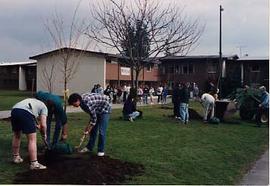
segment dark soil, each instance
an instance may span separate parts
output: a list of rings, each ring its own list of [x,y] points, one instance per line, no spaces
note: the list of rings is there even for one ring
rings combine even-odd
[[[202,120],[203,118],[198,112],[191,108],[189,108],[189,118],[191,119],[198,120]],[[176,116],[172,115],[166,115],[169,117],[173,118]],[[166,108],[161,108],[164,109],[169,109],[165,107]]]
[[[125,183],[126,181],[130,179],[134,176],[142,174],[144,171],[144,167],[141,165],[122,161],[117,159],[113,159],[108,156],[100,157],[93,155],[85,154],[61,155],[49,153],[45,153],[45,155],[39,156],[39,162],[44,163],[48,168],[44,170],[30,170],[17,174],[14,183],[17,184],[74,184],[78,185],[117,184]]]

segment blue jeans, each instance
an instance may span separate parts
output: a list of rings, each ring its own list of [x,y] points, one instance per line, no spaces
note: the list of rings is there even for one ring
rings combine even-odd
[[[186,103],[180,103],[180,107],[179,111],[180,113],[180,117],[183,123],[184,122],[188,122],[189,120],[189,119],[188,104]]]
[[[92,151],[95,145],[96,137],[97,137],[97,133],[99,132],[98,139],[98,152],[104,152],[105,145],[106,139],[106,132],[109,120],[110,114],[98,114],[97,117],[97,122],[95,126],[92,129],[90,133],[90,137],[87,145],[85,146],[91,151]]]
[[[148,94],[144,94],[143,97],[143,102],[144,104],[148,104]]]
[[[54,113],[55,119],[55,123],[54,132],[52,144],[53,145],[57,143],[59,139],[61,129],[62,125],[60,118],[56,115]],[[51,126],[53,113],[48,113],[47,122],[47,142],[50,146],[50,138]]]
[[[129,114],[129,118],[130,117],[133,119],[137,118],[140,114],[140,112],[136,111],[132,112],[134,113]]]

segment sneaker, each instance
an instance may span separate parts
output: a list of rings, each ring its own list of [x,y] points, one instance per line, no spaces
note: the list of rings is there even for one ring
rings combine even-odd
[[[46,169],[47,167],[41,164],[37,161],[33,162],[31,162],[30,166],[30,170],[37,170]]]
[[[97,156],[101,157],[105,155],[105,153],[103,152],[99,152],[98,151]]]
[[[86,153],[91,151],[86,147],[85,147],[78,152],[80,153]]]
[[[132,117],[129,117],[129,121],[132,122],[134,121]]]
[[[21,155],[14,155],[13,158],[13,162],[17,164],[24,162],[23,161],[23,159],[19,156]]]

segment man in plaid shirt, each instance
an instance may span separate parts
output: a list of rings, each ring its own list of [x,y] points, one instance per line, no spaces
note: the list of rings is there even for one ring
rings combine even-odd
[[[111,105],[109,99],[109,97],[105,95],[94,93],[86,93],[82,95],[82,96],[76,93],[72,93],[69,97],[68,101],[69,105],[73,105],[74,107],[78,107],[80,106],[82,110],[83,110],[90,115],[90,120],[85,129],[84,132],[86,134],[90,133],[90,136],[89,141],[85,148],[83,148],[80,152],[84,153],[86,152],[90,152],[93,150],[95,143],[97,135],[97,132],[99,132],[98,145],[98,156],[104,156],[104,151],[106,136],[106,131],[111,111]]]

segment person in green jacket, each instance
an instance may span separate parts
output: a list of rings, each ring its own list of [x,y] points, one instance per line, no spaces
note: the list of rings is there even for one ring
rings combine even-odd
[[[59,140],[59,138],[61,130],[62,128],[61,140],[66,140],[67,138],[67,116],[63,108],[62,101],[62,99],[57,95],[52,94],[48,92],[40,91],[38,91],[35,96],[37,99],[43,102],[44,102],[48,109],[47,126],[47,141],[49,145],[53,145],[55,145]],[[52,142],[52,144],[51,143],[50,138],[51,126],[53,115],[55,119],[55,128],[53,137]]]

